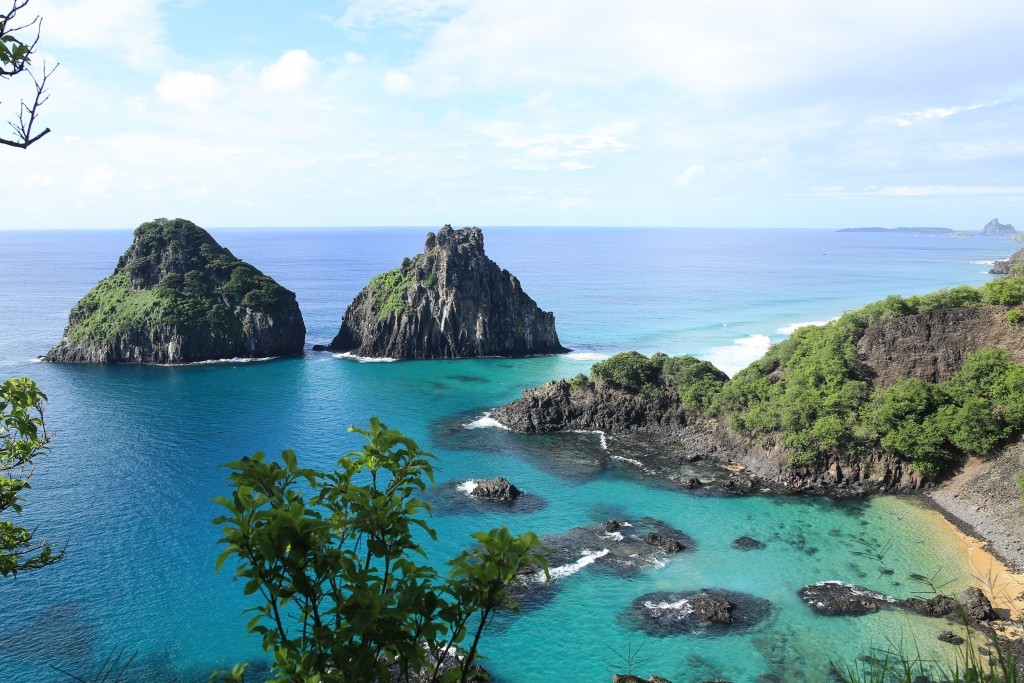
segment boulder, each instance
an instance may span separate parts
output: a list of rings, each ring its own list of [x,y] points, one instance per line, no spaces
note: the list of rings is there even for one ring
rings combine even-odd
[[[482,499],[500,502],[513,502],[520,496],[522,492],[505,478],[500,476],[493,479],[473,480],[475,485],[469,493],[472,497]]]
[[[975,587],[971,587],[966,589],[961,593],[960,602],[964,610],[965,616],[971,621],[990,621],[997,618],[988,599],[980,589]]]

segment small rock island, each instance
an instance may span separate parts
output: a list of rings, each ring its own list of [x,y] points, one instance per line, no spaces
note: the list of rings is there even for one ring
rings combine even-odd
[[[1013,225],[1009,224],[1001,224],[996,217],[982,227],[982,235],[996,236],[1011,235],[1016,234],[1016,231]]]
[[[485,255],[483,233],[476,227],[455,230],[446,224],[437,234],[428,233],[423,253],[404,260],[402,266],[377,276],[357,295],[344,314],[340,331],[331,343],[313,349],[352,353],[357,356],[403,359],[447,359],[490,356],[516,357],[567,352],[559,342],[553,313],[543,311],[523,290],[517,278]]]
[[[207,231],[186,220],[161,218],[140,225],[134,232],[134,242],[120,258],[113,274],[96,285],[71,311],[62,340],[44,356],[45,361],[74,363],[178,364],[236,358],[260,358],[302,353],[306,330],[294,293],[220,246]]]

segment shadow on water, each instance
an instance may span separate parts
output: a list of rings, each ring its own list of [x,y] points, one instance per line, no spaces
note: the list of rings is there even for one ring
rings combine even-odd
[[[98,633],[98,625],[85,617],[81,606],[73,603],[63,603],[49,607],[0,634],[0,652],[6,660],[32,665],[55,666],[73,671],[83,671],[93,662]]]

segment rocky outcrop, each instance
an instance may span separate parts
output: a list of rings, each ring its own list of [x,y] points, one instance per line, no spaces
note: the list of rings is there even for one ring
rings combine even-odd
[[[436,234],[428,233],[423,253],[404,261],[401,267],[376,277],[361,291],[345,312],[339,333],[328,346],[314,348],[351,353],[359,356],[404,359],[456,358],[492,356],[518,357],[539,354],[561,353],[567,351],[559,342],[553,313],[542,311],[523,290],[516,277],[485,256],[483,234],[479,228],[453,229],[447,225]]]
[[[159,219],[138,226],[133,243],[120,258],[113,274],[96,285],[72,310],[62,339],[44,358],[52,362],[94,363],[173,364],[235,358],[260,358],[302,353],[306,330],[294,294],[218,244],[205,230],[184,219]]]
[[[519,489],[502,476],[491,479],[472,480],[465,485],[469,491],[469,495],[475,498],[500,502],[514,502],[522,493]]]
[[[761,550],[766,548],[766,546],[763,542],[748,536],[742,536],[732,541],[730,545],[735,549],[746,551],[755,550]]]
[[[982,234],[998,236],[1015,234],[1016,231],[1013,225],[999,223],[998,219],[994,218],[985,225],[982,229]]]
[[[895,455],[876,450],[853,453],[823,453],[819,464],[811,469],[790,467],[789,452],[774,440],[755,441],[730,429],[726,422],[683,406],[672,391],[633,393],[603,381],[561,380],[524,391],[522,398],[489,412],[491,417],[514,431],[531,434],[571,431],[602,431],[612,434],[626,434],[659,439],[664,447],[642,462],[644,474],[661,479],[678,477],[680,462],[704,459],[721,463],[740,463],[746,470],[742,475],[723,480],[708,488],[692,477],[684,477],[678,483],[685,488],[725,494],[749,493],[767,488],[789,491],[830,491],[840,494],[859,494],[868,492],[917,491],[926,480]]]
[[[765,599],[728,590],[705,588],[695,592],[656,592],[643,595],[635,599],[625,611],[622,618],[626,625],[650,636],[661,637],[683,634],[706,637],[723,635],[752,628],[762,621],[770,613],[770,603]]]
[[[969,355],[983,349],[995,348],[1007,351],[1015,362],[1024,363],[1024,334],[1020,327],[1010,325],[1006,318],[1007,308],[1002,306],[985,306],[933,310],[923,313],[894,318],[869,326],[858,343],[858,354],[863,366],[865,378],[871,380],[875,387],[890,387],[905,378],[916,377],[928,382],[938,382],[946,380],[963,367]]]
[[[1011,270],[1017,265],[1024,262],[1024,248],[1018,250],[1005,260],[996,261],[993,265],[989,272],[990,274],[1005,275],[1010,274]],[[1024,238],[1024,236],[1019,237]]]
[[[875,612],[883,608],[896,608],[928,617],[947,618],[955,621],[975,623],[990,621],[996,618],[990,602],[981,590],[975,587],[965,589],[958,599],[939,594],[927,599],[913,598],[901,600],[862,587],[835,581],[828,581],[804,587],[798,592],[801,598],[815,613],[828,616],[855,616]]]

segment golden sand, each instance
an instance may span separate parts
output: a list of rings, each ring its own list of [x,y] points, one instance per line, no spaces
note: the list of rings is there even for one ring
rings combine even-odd
[[[1024,619],[1024,574],[1016,574],[1010,571],[1008,567],[986,549],[986,542],[964,533],[938,512],[933,512],[949,530],[951,535],[956,541],[963,555],[967,558],[971,571],[971,584],[981,589],[989,598],[996,610],[1009,610],[1010,619]]]

